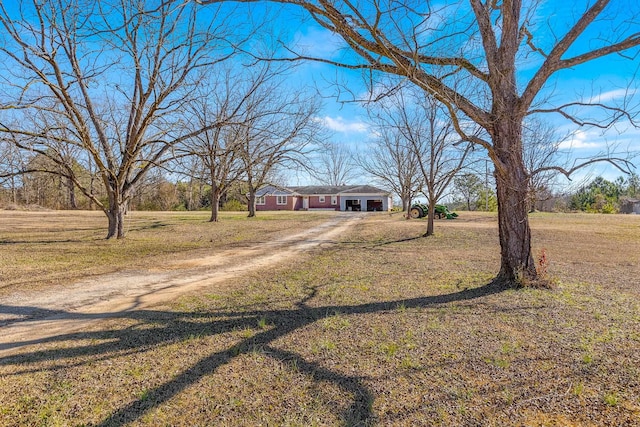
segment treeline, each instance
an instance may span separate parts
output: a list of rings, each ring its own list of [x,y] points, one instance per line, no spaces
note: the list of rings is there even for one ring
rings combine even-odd
[[[609,213],[616,213],[620,212],[624,204],[632,200],[640,199],[640,175],[633,173],[627,178],[619,177],[613,181],[609,181],[601,177],[597,177],[587,185],[581,188],[569,197],[569,209],[588,212]]]
[[[577,211],[593,213],[628,213],[634,210],[632,205],[640,199],[640,175],[632,173],[626,177],[621,176],[612,181],[599,176],[574,191],[554,191],[548,186],[531,187],[529,198],[529,212],[539,211],[554,212],[573,212]],[[449,204],[452,209],[460,210],[497,211],[497,200],[493,189],[484,185],[482,177],[472,173],[463,173],[454,179],[453,202]]]
[[[9,209],[40,208],[59,210],[100,210],[93,201],[78,190],[73,183],[63,176],[48,173],[38,172],[15,177],[0,188],[0,208]],[[181,211],[210,210],[212,201],[212,186],[202,179],[188,179],[172,182],[158,170],[147,175],[128,203],[128,210],[166,211],[174,210]],[[229,186],[219,199],[218,206],[221,211],[247,211],[247,185],[241,181]],[[103,191],[95,176],[86,170],[82,178],[104,204],[108,204],[108,195]]]
[[[625,205],[640,199],[640,175],[633,173],[626,177],[619,177],[612,181],[599,176],[577,190],[570,192],[554,192],[547,186],[532,187],[529,199],[530,211],[563,212],[579,211],[594,213],[616,213],[625,212]],[[73,182],[64,176],[45,172],[33,172],[5,179],[0,188],[0,208],[8,209],[39,208],[62,210],[95,210],[100,209],[75,186]],[[170,180],[162,169],[154,169],[142,181],[128,203],[127,210],[170,211],[182,211],[210,210],[217,197],[212,197],[213,188],[205,178],[187,177],[183,174],[181,178]],[[493,185],[487,185],[486,178],[475,173],[463,171],[455,177],[451,191],[452,201],[449,205],[451,209],[473,211],[497,211],[497,200]],[[217,199],[217,209],[224,211],[248,211],[249,185],[241,179],[226,185]],[[108,196],[99,182],[99,178],[95,172],[83,168],[80,164],[75,164],[76,174],[82,182],[103,204],[108,204]],[[41,156],[35,156],[29,166],[41,165],[49,160]]]

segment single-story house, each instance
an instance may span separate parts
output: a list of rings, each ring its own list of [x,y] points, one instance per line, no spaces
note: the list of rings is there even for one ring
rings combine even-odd
[[[259,189],[256,194],[256,210],[262,211],[269,210],[324,210],[347,211],[389,211],[392,206],[392,198],[390,192],[368,185],[317,186],[306,186],[278,187],[270,185]]]

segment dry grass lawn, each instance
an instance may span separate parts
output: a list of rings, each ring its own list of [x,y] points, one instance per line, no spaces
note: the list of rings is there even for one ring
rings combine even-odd
[[[254,218],[248,219],[245,212],[222,212],[220,224],[207,222],[210,216],[209,212],[130,212],[125,218],[126,240],[105,240],[107,221],[104,213],[93,211],[0,211],[0,294],[13,290],[36,289],[42,286],[61,285],[89,276],[128,269],[141,269],[162,264],[168,257],[172,260],[184,259],[227,249],[270,240],[284,232],[290,233],[309,228],[326,220],[326,213],[318,212],[299,215],[283,212],[260,213]]]
[[[437,221],[435,237],[420,238],[426,223],[383,214],[370,215],[350,231],[338,245],[306,253],[295,263],[238,277],[233,286],[184,297],[158,309],[127,313],[84,332],[63,335],[0,359],[0,425],[185,426],[334,426],[435,426],[640,426],[640,216],[563,215],[535,214],[531,217],[536,253],[546,253],[549,275],[557,281],[557,289],[504,290],[489,284],[500,263],[495,215],[464,213],[455,221]],[[0,212],[1,273],[11,281],[11,288],[27,285],[33,273],[41,287],[55,278],[101,273],[110,267],[57,260],[84,256],[94,246],[112,255],[96,258],[109,265],[122,262],[123,251],[143,262],[216,249],[216,241],[239,245],[278,232],[282,220],[292,221],[292,228],[321,220],[315,216],[265,216],[264,220],[229,219],[213,226],[187,214],[138,214],[126,242],[100,242],[103,230],[92,220],[56,224],[35,213],[33,219],[47,230],[17,230],[6,224],[6,213]],[[32,260],[27,247],[37,248]],[[23,268],[34,271],[20,275]]]

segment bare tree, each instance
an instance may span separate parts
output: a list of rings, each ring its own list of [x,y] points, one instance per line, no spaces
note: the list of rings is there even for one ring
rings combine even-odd
[[[234,78],[238,71],[227,67],[210,85],[202,86],[203,94],[187,108],[192,121],[190,125],[193,130],[208,128],[207,132],[200,133],[185,141],[176,148],[177,152],[185,155],[184,159],[190,161],[192,157],[196,157],[203,166],[201,175],[189,174],[190,182],[197,178],[211,185],[210,202],[211,213],[210,222],[217,222],[219,218],[219,207],[221,195],[243,175],[242,164],[239,155],[240,150],[235,145],[237,141],[234,130],[230,125],[236,115],[240,112],[245,96],[238,96],[242,90],[238,87],[239,79]],[[209,129],[210,124],[219,125]]]
[[[244,138],[262,126],[267,126],[274,130],[277,126],[268,123],[272,117],[280,116],[284,118],[288,107],[281,103],[277,93],[282,80],[293,67],[289,65],[268,61],[258,63],[244,64],[237,62],[227,67],[220,67],[219,71],[208,76],[207,82],[200,87],[200,96],[188,106],[187,111],[190,121],[189,125],[192,133],[197,133],[199,129],[208,129],[181,143],[176,149],[179,156],[198,157],[202,163],[207,174],[201,177],[211,185],[211,222],[217,222],[221,196],[233,185],[241,179],[256,179],[255,174],[249,178],[248,174],[256,171],[258,166],[246,160],[249,151],[259,157],[256,151],[250,151],[250,145]],[[294,144],[275,147],[269,143],[264,143],[262,154],[269,153],[275,155],[281,150],[287,152]],[[253,158],[259,165],[261,160]],[[254,128],[249,132],[248,127]]]
[[[196,210],[207,204],[203,202],[203,198],[205,183],[205,178],[207,174],[206,167],[200,158],[196,156],[185,156],[177,155],[175,159],[169,164],[168,168],[175,174],[180,176],[180,178],[186,178],[186,180],[179,179],[176,184],[182,207],[190,211]]]
[[[198,145],[191,147],[198,150],[197,155],[204,166],[203,174],[201,178],[203,182],[207,182],[211,187],[210,200],[211,215],[209,221],[214,222],[219,221],[219,210],[221,197],[231,185],[239,181],[244,174],[240,157],[240,150],[236,149],[237,139],[234,128],[227,126],[221,126],[200,134],[192,139],[189,143]],[[202,126],[208,121],[207,112],[203,111],[199,114]],[[190,178],[198,178],[196,175]]]
[[[551,187],[559,173],[556,169],[545,169],[546,167],[558,164],[560,155],[559,148],[560,144],[564,138],[560,138],[553,127],[548,123],[542,121],[534,117],[525,121],[523,128],[523,137],[524,157],[525,167],[530,172],[529,190],[528,195],[529,211],[535,211],[537,202],[548,200],[552,197]]]
[[[15,135],[9,135],[10,141],[5,141],[8,167],[0,169],[0,176],[12,183],[13,203],[29,204],[33,203],[53,209],[75,209],[79,208],[75,184],[67,175],[62,167],[51,159],[52,154],[69,166],[83,183],[89,174],[75,159],[81,150],[74,146],[61,144],[55,144],[55,153],[53,146],[48,147],[47,155],[38,152],[32,153],[25,152],[20,149],[21,144],[30,142],[28,138],[17,139]],[[20,182],[20,189],[15,185]],[[65,133],[61,128],[60,132]]]
[[[596,97],[574,98],[564,102],[561,97],[548,97],[559,73],[579,69],[582,64],[619,52],[633,60],[638,55],[640,3],[611,4],[610,0],[581,1],[569,12],[558,13],[563,19],[538,20],[538,16],[549,16],[549,11],[540,11],[541,6],[550,7],[545,1],[524,2],[520,0],[451,2],[389,3],[364,0],[360,2],[330,2],[323,0],[269,0],[301,7],[322,27],[342,37],[352,53],[341,60],[294,55],[293,59],[311,59],[349,69],[365,70],[402,76],[447,106],[453,123],[462,137],[485,149],[494,166],[499,210],[498,216],[501,251],[501,267],[496,280],[518,286],[525,280],[536,280],[538,276],[531,250],[531,233],[528,218],[528,196],[530,176],[523,159],[522,126],[526,116],[538,113],[556,113],[579,125],[609,126],[614,121],[633,118],[626,103],[614,105]],[[629,166],[624,160],[608,157],[604,159],[592,159],[569,169],[557,167],[558,172],[568,175],[580,167],[598,160],[607,160],[624,169]],[[460,124],[469,118],[486,131],[487,138],[467,134]],[[532,69],[525,74],[516,74],[524,62]],[[226,0],[199,0],[206,3]],[[261,0],[240,0],[248,3]]]
[[[147,173],[136,188],[136,190],[129,203],[130,209],[166,211],[173,209],[178,205],[178,196],[177,187],[174,183],[169,181],[165,175],[166,171],[161,168],[154,168]]]
[[[447,116],[443,106],[436,101],[433,97],[417,92],[411,88],[401,88],[388,95],[386,99],[378,104],[380,107],[376,117],[381,128],[393,129],[409,148],[412,152],[416,168],[422,179],[422,186],[420,190],[424,193],[428,201],[427,229],[425,236],[432,236],[434,232],[435,206],[445,194],[455,176],[463,167],[472,147],[470,143],[461,141]]]
[[[305,163],[312,145],[321,139],[321,128],[316,118],[320,105],[314,97],[296,88],[287,88],[284,79],[277,79],[263,85],[251,95],[245,117],[239,124],[232,126],[237,141],[233,146],[239,151],[249,192],[248,197],[249,218],[255,216],[255,205],[256,191],[277,174],[279,168],[291,168]]]
[[[22,175],[23,192],[30,195],[35,196],[34,203],[48,208],[59,209],[78,209],[78,198],[76,197],[75,186],[69,178],[59,173],[52,173],[52,171],[59,170],[59,166],[52,162],[48,157],[40,155],[36,155],[26,164],[23,170],[31,170],[30,174]],[[65,156],[65,160],[70,164],[76,174],[80,177],[84,178],[83,170],[72,158]]]
[[[18,204],[19,199],[18,194],[19,186],[23,186],[19,173],[19,171],[24,170],[26,164],[31,159],[23,157],[15,145],[6,140],[0,140],[0,188],[4,188],[8,185],[10,194],[9,199],[11,203]]]
[[[348,147],[343,143],[329,141],[321,145],[320,151],[316,157],[316,161],[310,172],[313,178],[324,184],[332,186],[340,186],[350,182],[355,177],[355,168],[356,164],[353,160],[353,155]]]
[[[408,216],[412,201],[418,192],[423,188],[424,182],[418,163],[418,159],[413,148],[402,136],[397,129],[381,126],[378,130],[378,137],[368,145],[364,151],[358,154],[357,161],[361,169],[370,175],[384,187],[389,189],[400,197],[403,210]]]
[[[178,133],[181,114],[197,83],[198,72],[228,58],[235,51],[230,39],[237,22],[226,6],[207,10],[207,25],[199,17],[202,9],[194,5],[160,1],[151,9],[145,9],[147,3],[127,0],[111,1],[54,0],[46,2],[22,2],[16,12],[0,4],[0,23],[5,41],[0,47],[6,68],[3,73],[5,92],[0,132],[13,136],[19,148],[48,157],[57,167],[49,173],[64,176],[106,214],[109,223],[107,237],[125,237],[123,223],[127,205],[137,186],[151,168],[169,160],[172,145],[193,135]],[[104,201],[88,186],[80,180],[72,165],[60,153],[67,146],[76,147],[82,152],[73,158],[87,169],[95,168],[108,199]]]

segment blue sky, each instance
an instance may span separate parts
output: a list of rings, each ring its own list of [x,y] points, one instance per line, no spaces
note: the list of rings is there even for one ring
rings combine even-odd
[[[365,96],[366,88],[359,73],[315,62],[307,62],[299,66],[293,86],[302,83],[316,86],[324,97],[324,108],[318,118],[331,133],[331,140],[347,145],[352,149],[361,149],[374,135],[365,110],[358,103],[350,102],[350,94],[342,94],[338,100],[335,82],[343,83],[355,94]],[[632,53],[636,59],[630,61],[617,55],[612,55],[557,74],[547,92],[553,96],[554,101],[561,102],[580,98],[588,100],[613,101],[622,100],[622,95],[630,96],[636,112],[640,112],[640,55],[637,47]],[[640,130],[622,123],[604,132],[598,128],[578,127],[556,115],[549,115],[545,118],[557,128],[559,137],[566,137],[560,145],[563,150],[569,150],[571,159],[578,161],[603,152],[614,146],[623,151],[640,151]],[[271,37],[288,40],[290,46],[311,56],[327,59],[338,59],[348,57],[349,53],[340,37],[322,28],[309,19],[299,19],[305,15],[299,11],[292,13],[292,9],[284,8],[272,22]],[[579,10],[583,1],[560,2],[556,0],[543,0],[532,20],[532,28],[552,25],[561,35],[572,9]],[[576,51],[582,51],[591,46],[598,37],[613,34],[617,31],[624,33],[640,31],[640,23],[626,18],[622,24],[620,19],[615,19],[596,26],[581,38]],[[610,180],[622,174],[606,164],[598,164],[575,173],[573,183],[581,183],[599,174]],[[543,61],[540,55],[529,55],[519,63],[518,75],[522,81],[526,81]],[[617,0],[614,4],[631,18],[635,14],[640,16],[640,7],[636,0]],[[543,34],[536,31],[536,43],[544,49],[549,49],[554,37],[548,31]],[[265,11],[274,12],[272,7],[263,3],[250,5],[252,12],[258,21]],[[302,176],[292,176],[290,184],[304,184],[310,178]],[[18,1],[9,1],[4,4],[9,9],[17,8]],[[640,159],[634,159],[636,166],[640,168]],[[457,6],[467,2],[448,2]],[[247,4],[235,4],[239,8],[245,8]],[[630,88],[627,82],[636,76]],[[560,180],[565,185],[570,184],[565,180]],[[433,4],[445,4],[445,0]]]
[[[625,97],[636,113],[640,110],[640,56],[638,47],[629,53],[636,56],[632,61],[614,54],[561,72],[553,77],[543,94],[550,95],[555,104],[579,100],[614,103],[622,101]],[[640,151],[640,130],[623,121],[607,130],[591,127],[580,127],[564,119],[559,114],[546,114],[544,120],[554,125],[561,140],[560,147],[572,161],[578,162],[587,158],[603,154],[613,149],[623,153],[627,151]],[[323,124],[333,132],[332,140],[354,146],[361,146],[373,136],[364,110],[355,103],[346,104],[327,98],[322,116]],[[338,59],[344,56],[344,43],[339,37],[308,21],[304,27],[297,27],[293,37],[295,46],[303,48],[307,55],[328,59]],[[351,89],[356,93],[364,93],[365,88],[357,73],[318,63],[305,64],[300,70],[306,80],[313,81],[330,93],[332,89],[330,83],[337,80],[350,82]],[[532,27],[552,25],[559,35],[566,26],[571,10],[584,10],[584,5],[575,5],[583,2],[569,2],[545,1],[538,9],[532,21]],[[596,45],[598,38],[611,35],[618,31],[622,34],[640,31],[640,23],[626,19],[627,25],[618,19],[597,25],[583,35],[571,53],[581,53]],[[572,183],[563,178],[559,180],[561,185],[572,186],[601,175],[608,179],[614,179],[623,173],[607,164],[601,163],[583,169],[573,175]],[[543,61],[543,56],[529,55],[519,63],[518,76],[522,82],[526,82]],[[553,41],[552,33],[535,32],[537,45],[548,51]],[[636,2],[618,3],[632,18],[633,10],[639,10]],[[583,108],[580,114],[595,118],[601,117],[601,111],[594,110],[590,113]],[[634,163],[640,169],[640,159],[635,158]]]

